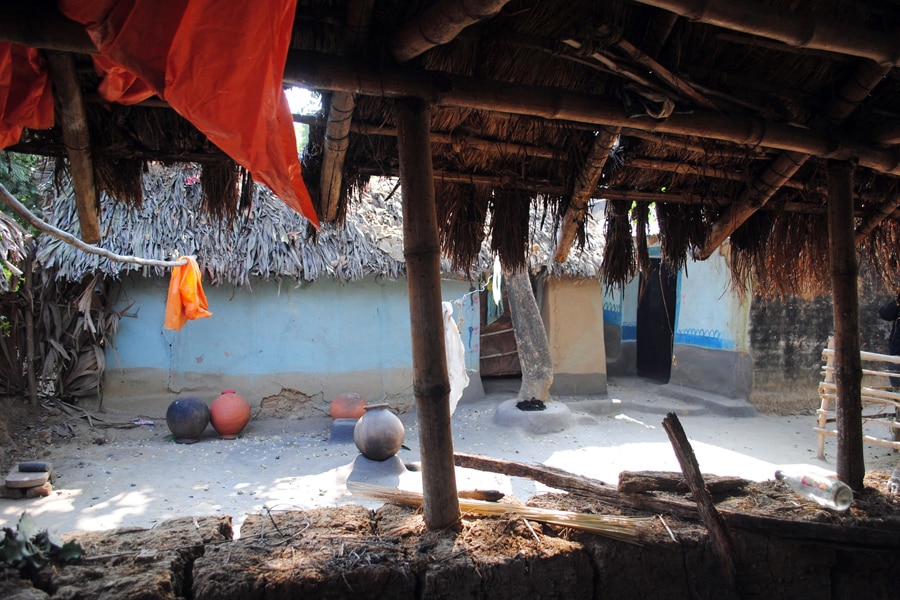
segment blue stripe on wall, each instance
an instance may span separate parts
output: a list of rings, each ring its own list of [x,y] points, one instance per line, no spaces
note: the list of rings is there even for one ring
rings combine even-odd
[[[676,333],[674,337],[674,343],[679,344],[691,345],[715,349],[730,350],[736,348],[736,341],[727,339],[716,336],[698,334]]]
[[[603,313],[604,323],[610,325],[617,326],[621,325],[621,312],[617,310],[604,310]]]
[[[622,341],[636,341],[636,325],[622,325]]]

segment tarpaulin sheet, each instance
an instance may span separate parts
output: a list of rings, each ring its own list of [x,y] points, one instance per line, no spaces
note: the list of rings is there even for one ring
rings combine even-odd
[[[166,308],[164,327],[171,330],[180,330],[188,320],[210,317],[212,313],[208,311],[208,302],[202,287],[202,274],[194,256],[183,256],[187,260],[187,264],[175,266],[171,272]]]
[[[18,143],[24,128],[43,129],[51,127],[53,123],[53,96],[45,63],[38,50],[10,42],[0,42],[0,149]]]
[[[318,227],[318,220],[302,177],[291,115],[282,82],[297,0],[259,0],[252,2],[224,2],[220,0],[60,0],[59,7],[66,16],[84,25],[103,58],[95,66],[110,79],[99,88],[109,101],[136,102],[150,90],[168,102],[170,106],[205,134],[215,145],[252,173],[255,180],[268,186],[280,198]]]

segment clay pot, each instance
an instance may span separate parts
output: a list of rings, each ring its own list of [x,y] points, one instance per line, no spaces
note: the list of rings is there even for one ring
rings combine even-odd
[[[210,404],[210,416],[212,424],[222,439],[234,439],[243,429],[249,421],[251,416],[251,410],[248,402],[233,390],[225,390]]]
[[[177,443],[189,444],[198,441],[210,421],[210,411],[206,403],[194,397],[185,397],[177,399],[170,404],[166,413],[166,422]]]
[[[373,404],[365,407],[365,412],[355,425],[354,432],[354,441],[357,447],[366,458],[377,461],[383,461],[395,455],[401,447],[405,436],[405,429],[399,418],[388,409],[389,404]]]
[[[363,416],[367,403],[358,393],[346,392],[335,395],[330,405],[329,412],[333,419],[346,418],[358,419]]]

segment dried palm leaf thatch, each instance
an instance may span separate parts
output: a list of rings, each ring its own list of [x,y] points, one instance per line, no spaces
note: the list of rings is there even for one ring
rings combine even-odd
[[[14,219],[0,211],[0,292],[6,292],[16,285],[15,283],[23,274],[17,264],[27,259],[27,246],[30,236]]]
[[[523,250],[527,245],[529,234],[529,219],[531,212],[531,204],[529,195],[518,190],[507,190],[499,189],[494,191],[490,204],[492,214],[491,225],[491,251],[499,257],[504,270],[515,271],[527,266]]]
[[[202,166],[200,178],[202,197],[201,207],[204,213],[217,220],[227,222],[237,217],[239,209],[241,194],[240,184],[243,179],[243,169],[231,160],[226,163],[208,164]]]
[[[477,265],[484,241],[490,191],[486,186],[462,186],[449,184],[445,185],[437,181],[436,186],[436,204],[442,253],[449,257],[452,271],[468,271]]]
[[[871,270],[882,283],[886,291],[890,294],[895,294],[900,284],[900,231],[900,223],[888,218],[872,231],[863,241],[862,245],[863,253],[867,258]]]
[[[647,236],[649,231],[649,215],[650,203],[636,202],[631,211],[632,218],[635,222],[636,234],[635,244],[636,246],[636,265],[638,270],[643,273],[648,273],[651,266]]]
[[[831,288],[828,239],[820,233],[827,230],[827,216],[784,212],[758,211],[731,235],[731,266],[733,287],[738,293],[753,286],[754,293],[766,298],[783,298],[791,296],[810,298],[827,293]]]
[[[101,154],[93,158],[94,174],[98,189],[108,194],[119,201],[131,206],[140,207],[143,201],[142,174],[144,170],[144,162],[138,159],[126,158],[115,158]]]
[[[650,535],[649,527],[655,521],[655,517],[629,517],[617,515],[604,515],[557,510],[462,498],[458,498],[461,511],[474,515],[499,517],[508,516],[523,518],[595,534],[640,546]],[[385,502],[414,507],[422,507],[423,495],[417,492],[351,481],[347,483],[348,492]]]
[[[607,202],[606,213],[605,248],[603,254],[603,262],[601,268],[601,282],[607,286],[611,286],[632,280],[636,272],[636,266],[631,224],[628,217],[631,201],[621,200],[612,200]]]
[[[656,208],[660,239],[660,251],[661,259],[668,264],[673,272],[686,268],[689,250],[703,246],[707,236],[708,228],[706,221],[704,207],[700,205],[672,204],[665,204],[657,203]]]

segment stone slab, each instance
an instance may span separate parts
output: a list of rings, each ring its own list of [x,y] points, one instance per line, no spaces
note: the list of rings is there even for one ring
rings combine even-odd
[[[50,472],[22,472],[15,469],[8,474],[5,480],[5,486],[12,488],[27,488],[40,486],[48,482],[50,477]]]
[[[354,443],[353,435],[355,426],[358,421],[356,418],[339,418],[333,420],[331,430],[329,441],[333,443]]]
[[[517,408],[518,399],[514,398],[503,402],[498,406],[495,415],[495,421],[498,425],[522,427],[532,433],[539,434],[563,431],[573,425],[573,417],[571,411],[564,403],[557,401],[546,402],[546,409],[542,411],[522,411]]]

